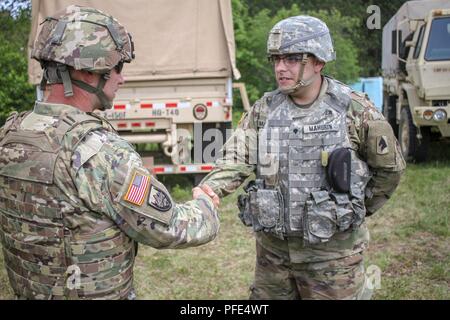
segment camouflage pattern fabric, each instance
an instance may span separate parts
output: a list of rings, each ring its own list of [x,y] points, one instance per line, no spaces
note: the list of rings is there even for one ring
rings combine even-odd
[[[364,94],[353,92],[346,114],[347,135],[352,148],[368,166],[372,176],[365,189],[365,202],[366,216],[373,214],[388,200],[398,185],[402,173],[405,167],[405,162],[400,151],[399,145],[386,121]],[[221,198],[235,191],[256,169],[256,165],[254,152],[256,149],[258,130],[266,120],[268,106],[278,103],[276,98],[284,95],[275,90],[258,100],[248,113],[244,114],[235,132],[223,147],[223,157],[217,160],[215,169],[205,177],[201,184],[208,184]],[[369,233],[363,222],[359,228],[338,232],[327,242],[322,244],[306,245],[301,237],[291,239],[291,241],[283,240],[271,233],[262,231],[254,233],[258,242],[263,248],[273,252],[278,249],[277,257],[288,255],[291,263],[301,263],[320,262],[340,259],[363,252],[368,247]],[[322,99],[327,93],[327,83],[334,80],[324,77],[321,91],[317,100]],[[382,139],[387,144],[387,149],[380,150],[379,144]]]
[[[349,162],[348,173],[352,176],[349,180],[349,189],[346,193],[332,188],[326,176],[328,160],[336,149],[347,150],[351,147],[346,128],[346,108],[350,102],[350,89],[329,79],[321,89],[326,93],[308,108],[299,108],[292,100],[282,93],[277,93],[271,96],[272,103],[267,107],[268,111],[267,120],[259,132],[260,140],[260,159],[268,156],[274,160],[275,165],[260,171],[260,176],[266,188],[278,186],[284,199],[278,215],[274,215],[275,210],[266,210],[271,207],[267,202],[268,196],[261,197],[261,203],[256,203],[255,213],[260,217],[272,216],[276,233],[283,235],[294,235],[303,236],[308,243],[326,242],[336,232],[359,227],[365,217],[364,202],[364,189],[371,175],[366,163],[350,151],[351,166]],[[267,150],[261,147],[267,144]]]
[[[255,300],[263,300],[267,299],[276,300],[292,300],[296,299],[309,300],[325,299],[328,300],[352,300],[364,298],[370,298],[371,293],[365,284],[363,257],[362,253],[357,253],[341,258],[318,262],[293,263],[287,254],[278,255],[267,249],[257,242],[256,245],[257,256],[256,260],[255,279],[250,288],[250,299]],[[283,242],[287,253],[288,241]]]
[[[268,93],[254,104],[248,113],[244,113],[233,134],[227,141],[220,152],[223,156],[217,159],[215,168],[200,183],[209,185],[221,198],[237,190],[241,185],[256,169],[256,160],[258,121],[265,117],[264,112],[260,112],[263,107],[273,94]],[[368,139],[369,124],[377,124],[385,122],[384,116],[379,112],[365,94],[352,92],[351,96],[352,100],[347,112],[347,124],[350,141],[353,149],[357,151],[363,161],[372,161],[367,157],[372,155],[368,150],[377,150],[376,140]],[[370,167],[372,173],[376,172],[368,184],[367,192],[371,195],[371,199],[366,199],[366,207],[371,214],[377,210],[371,207],[373,200],[381,201],[389,199],[398,184],[402,171],[407,167],[399,148],[398,142],[395,137],[391,137],[394,142],[390,151],[391,156],[395,157],[395,165],[384,166],[376,162],[374,167]],[[318,98],[322,97],[326,92],[323,87]]]
[[[335,54],[329,30],[325,23],[315,17],[307,16],[295,16],[279,21],[270,31],[267,43],[267,55],[277,55],[299,53],[309,53],[314,55],[322,61],[327,62],[335,60]]]
[[[198,199],[181,204],[174,203],[165,187],[143,167],[140,157],[128,143],[119,137],[105,120],[82,112],[71,106],[37,102],[33,112],[14,116],[8,120],[0,135],[0,234],[6,266],[11,285],[17,297],[31,299],[126,299],[133,296],[133,266],[138,242],[158,248],[183,248],[202,244],[214,239],[219,228],[218,215],[210,198],[202,195]]]
[[[70,66],[78,70],[84,70],[99,73],[106,73],[120,62],[129,62],[134,58],[133,45],[130,36],[122,25],[114,18],[96,9],[72,5],[48,18],[43,22],[42,29],[35,41],[31,56],[39,61],[51,61]]]

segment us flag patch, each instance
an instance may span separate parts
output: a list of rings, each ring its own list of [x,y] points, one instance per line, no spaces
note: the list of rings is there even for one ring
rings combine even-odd
[[[135,171],[127,192],[123,199],[131,203],[141,206],[143,203],[148,191],[150,183],[150,177]]]

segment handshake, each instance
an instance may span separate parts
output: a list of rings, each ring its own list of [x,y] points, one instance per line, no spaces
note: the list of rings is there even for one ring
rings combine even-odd
[[[201,195],[206,195],[211,198],[211,199],[213,202],[215,207],[218,208],[220,201],[219,197],[212,189],[212,188],[205,184],[204,185],[200,185],[192,189],[193,198],[194,200],[198,198]]]

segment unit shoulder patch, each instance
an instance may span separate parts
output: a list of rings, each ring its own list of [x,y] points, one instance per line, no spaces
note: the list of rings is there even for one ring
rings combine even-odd
[[[172,206],[172,203],[169,197],[165,192],[153,185],[150,188],[150,193],[148,199],[148,204],[152,207],[156,209],[164,212],[170,210]]]
[[[386,136],[382,135],[377,137],[377,154],[379,154],[381,155],[389,153],[389,150],[388,139]]]
[[[117,197],[118,203],[122,206],[146,218],[151,218],[167,225],[170,223],[173,215],[174,204],[172,199],[166,188],[144,168],[140,166],[134,166],[130,168],[126,178]],[[133,215],[133,219],[140,216]]]

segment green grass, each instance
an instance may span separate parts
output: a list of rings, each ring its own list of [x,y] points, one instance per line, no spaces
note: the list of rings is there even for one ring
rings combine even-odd
[[[370,246],[366,253],[366,266],[374,264],[382,270],[381,279],[381,288],[375,291],[373,299],[450,299],[450,257],[449,226],[450,204],[450,161],[433,159],[426,164],[409,164],[399,187],[394,195],[382,209],[367,220],[371,235]],[[148,247],[140,246],[135,268],[135,284],[140,299],[247,299],[249,293],[248,288],[253,279],[255,256],[255,249],[253,236],[250,230],[242,225],[237,217],[236,194],[223,200],[220,207],[221,227],[218,237],[213,241],[203,246],[184,250],[165,250],[159,251]],[[172,195],[179,200],[186,200],[190,198],[190,180],[184,177],[164,177],[164,183],[169,185]],[[0,300],[12,297],[3,263],[3,257],[0,257]]]
[[[159,251],[141,246],[136,268],[136,288],[141,298],[150,299],[246,299],[248,295],[248,289],[253,277],[255,251],[253,237],[250,231],[242,225],[237,218],[235,204],[236,194],[222,203],[221,208],[221,227],[219,236],[213,241],[203,246],[185,250],[171,250]]]
[[[375,264],[382,269],[381,288],[375,292],[374,299],[450,299],[450,256],[449,227],[450,205],[450,161],[441,159],[449,159],[449,147],[444,148],[434,145],[431,151],[430,161],[425,164],[409,164],[399,187],[390,201],[378,212],[372,217],[368,218],[368,225],[371,232],[371,243],[367,255],[366,265]]]

